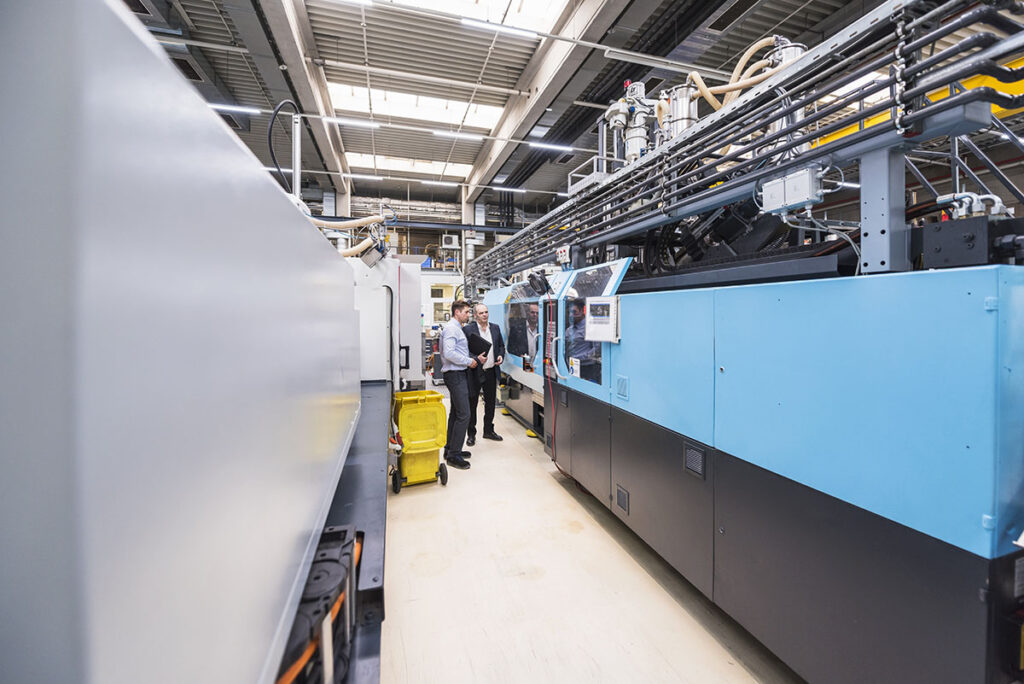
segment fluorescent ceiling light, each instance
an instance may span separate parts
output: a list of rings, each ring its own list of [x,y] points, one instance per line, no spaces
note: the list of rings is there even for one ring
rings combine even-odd
[[[383,176],[364,174],[348,173],[350,174],[341,174],[345,177],[362,180],[379,181],[383,180]]]
[[[442,181],[421,180],[420,183],[426,185],[436,186],[453,187],[459,187],[459,183]]]
[[[716,69],[709,69],[693,64],[667,59],[663,59],[655,56],[638,54],[638,53],[611,48],[607,48],[604,52],[604,56],[608,58],[635,64],[641,64],[678,73],[684,73],[696,70],[706,77],[710,77],[720,80],[727,80],[731,75]]]
[[[573,151],[572,147],[560,145],[550,144],[545,143],[529,142],[530,147],[554,150],[558,151],[569,152]]]
[[[535,39],[539,37],[535,32],[514,27],[467,18],[461,18],[461,24],[468,26],[493,31],[530,39]]]
[[[373,128],[379,128],[380,124],[376,122],[367,120],[345,118],[339,117],[323,117],[322,120],[326,122],[335,123],[339,125],[346,126]]]
[[[483,140],[484,135],[460,132],[440,131],[435,131],[432,133],[437,136],[451,138],[474,140]]]
[[[346,152],[345,156],[351,169],[370,169],[376,174],[384,171],[400,173],[418,174],[426,176],[455,178],[461,180],[466,178],[472,170],[472,165],[468,164],[447,163],[436,160],[421,160],[386,156],[361,153]]]
[[[261,113],[261,110],[257,108],[235,105],[212,103],[208,103],[210,108],[218,111],[242,113],[252,115],[257,115]]]
[[[569,197],[569,193],[559,192],[558,191],[557,196],[564,197]]]
[[[328,83],[332,109],[347,112],[370,114],[371,100],[374,117],[381,119],[405,119],[435,122],[455,128],[460,127],[474,129],[492,130],[502,115],[503,107],[472,103],[462,100],[453,100],[375,88],[369,90],[365,87],[335,83]]]
[[[268,171],[275,172],[276,174],[277,170],[275,167],[270,166],[265,166],[264,169]],[[281,172],[288,173],[290,174],[293,170],[289,168],[280,168]]]

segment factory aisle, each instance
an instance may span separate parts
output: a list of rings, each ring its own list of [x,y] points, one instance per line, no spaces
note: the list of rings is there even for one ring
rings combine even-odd
[[[451,470],[448,487],[432,484],[404,488],[398,496],[389,492],[385,582],[386,612],[382,635],[382,683],[428,682],[684,682],[695,684],[764,682],[778,684],[802,681],[694,589],[595,500],[556,470],[539,440],[526,437],[524,429],[510,417],[498,416],[496,427],[504,442],[477,441],[468,471]]]

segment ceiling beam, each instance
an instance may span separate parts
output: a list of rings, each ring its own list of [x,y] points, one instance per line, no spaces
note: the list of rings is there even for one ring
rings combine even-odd
[[[306,57],[319,58],[303,0],[261,0],[260,4],[270,32],[290,77],[301,111],[326,116],[335,116],[331,107],[326,78],[321,67],[310,62]],[[344,153],[345,149],[337,126],[318,118],[306,120],[320,148],[321,156],[328,171],[338,174],[350,172]],[[335,186],[344,193],[349,193],[350,183],[345,177],[332,176]]]
[[[224,12],[229,16],[242,44],[248,49],[248,57],[255,66],[256,70],[266,89],[266,93],[272,107],[283,100],[293,98],[292,90],[284,73],[281,69],[276,55],[252,0],[222,0],[221,5]],[[304,125],[301,129],[303,165],[322,164],[323,159],[307,129]],[[290,122],[290,118],[282,117],[286,124]]]
[[[577,42],[545,40],[527,65],[517,85],[518,89],[531,93],[530,97],[511,98],[495,130],[495,136],[508,139],[523,139],[545,112],[547,108],[593,50]],[[630,0],[582,0],[563,23],[560,32],[577,31],[579,40],[596,41],[601,39],[628,5]],[[486,185],[516,149],[518,143],[490,140],[481,149],[468,180],[471,186]],[[466,201],[476,201],[483,189],[472,187]]]

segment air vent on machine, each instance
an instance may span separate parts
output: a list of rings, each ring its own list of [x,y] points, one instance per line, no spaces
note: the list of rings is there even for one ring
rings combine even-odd
[[[685,448],[685,466],[687,471],[696,476],[704,480],[705,474],[705,454],[703,450],[687,445]]]
[[[629,399],[629,380],[627,376],[617,375],[616,378],[616,394],[620,399],[627,400]]]
[[[629,512],[629,491],[616,484],[617,491],[616,492],[616,502],[619,508],[623,510],[627,515]]]
[[[184,76],[191,81],[200,82],[204,80],[202,76],[189,60],[179,57],[171,57],[172,60]]]

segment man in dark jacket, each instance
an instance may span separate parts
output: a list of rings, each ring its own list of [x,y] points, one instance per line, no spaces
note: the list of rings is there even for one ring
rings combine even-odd
[[[494,419],[497,387],[500,374],[500,365],[506,352],[504,343],[499,327],[495,324],[489,322],[489,313],[485,304],[477,304],[475,308],[475,322],[471,322],[463,328],[465,335],[476,334],[492,344],[481,369],[469,373],[469,389],[470,419],[467,434],[467,447],[475,444],[477,420],[477,406],[481,389],[483,390],[485,408],[483,438],[499,441],[503,438],[494,431]]]

